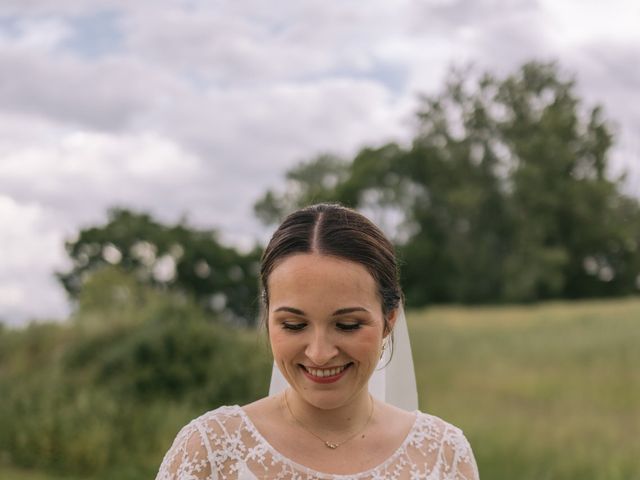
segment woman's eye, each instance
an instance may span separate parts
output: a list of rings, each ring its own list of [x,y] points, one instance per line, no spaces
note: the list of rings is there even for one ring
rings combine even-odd
[[[298,331],[304,328],[307,325],[304,323],[282,322],[282,327],[287,330]]]
[[[360,323],[337,323],[336,325],[340,330],[347,331],[351,331],[356,330],[360,328]]]

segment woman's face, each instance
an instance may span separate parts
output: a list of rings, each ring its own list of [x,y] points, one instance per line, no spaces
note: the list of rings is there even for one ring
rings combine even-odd
[[[272,271],[268,280],[269,300],[268,320],[270,341],[276,363],[291,386],[306,401],[319,408],[330,409],[347,404],[367,389],[368,381],[379,361],[385,330],[381,302],[378,295],[376,282],[364,266],[351,261],[313,253],[288,256]],[[397,312],[393,312],[388,324],[391,329]]]

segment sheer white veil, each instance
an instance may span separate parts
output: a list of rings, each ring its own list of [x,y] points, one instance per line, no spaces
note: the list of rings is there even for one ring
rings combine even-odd
[[[403,305],[400,304],[398,316],[393,332],[394,340],[393,355],[390,348],[385,349],[384,353],[369,382],[369,390],[371,394],[380,400],[406,410],[413,411],[418,410],[418,400],[414,369],[408,332]],[[274,361],[272,372],[269,395],[274,395],[283,391],[289,386]]]

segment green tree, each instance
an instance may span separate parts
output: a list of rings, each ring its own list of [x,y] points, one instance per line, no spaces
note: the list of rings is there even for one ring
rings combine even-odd
[[[548,298],[620,295],[636,292],[640,263],[640,208],[637,200],[622,194],[622,178],[608,178],[607,171],[613,135],[600,107],[586,107],[575,91],[575,81],[561,72],[556,64],[531,62],[504,78],[467,69],[452,70],[439,94],[424,97],[416,116],[418,126],[411,145],[404,147],[392,143],[376,148],[364,148],[351,162],[329,163],[321,157],[299,166],[287,174],[288,182],[282,191],[268,191],[255,207],[263,221],[274,222],[290,211],[313,200],[337,201],[369,212],[375,217],[396,219],[387,231],[396,242],[403,264],[403,282],[410,304],[421,305],[431,302],[467,302],[530,301]],[[337,178],[338,182],[322,182],[324,177]]]
[[[107,224],[83,229],[75,240],[66,241],[66,250],[74,265],[69,271],[56,274],[71,298],[75,301],[90,276],[107,266],[116,265],[123,271],[132,273],[140,284],[152,286],[162,291],[169,290],[194,298],[198,304],[208,310],[219,312],[233,320],[243,323],[253,323],[257,316],[257,271],[261,250],[257,247],[246,255],[218,242],[216,230],[202,230],[189,227],[183,222],[173,225],[163,225],[144,213],[138,213],[125,209],[111,209]],[[118,295],[135,294],[136,290],[124,285],[117,291],[98,291],[93,295],[85,295],[85,301],[101,305],[105,303],[118,303]]]

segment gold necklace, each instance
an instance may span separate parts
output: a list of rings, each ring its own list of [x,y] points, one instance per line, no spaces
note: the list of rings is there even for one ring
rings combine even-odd
[[[373,399],[369,393],[369,397],[371,402],[371,407],[369,416],[365,424],[362,429],[350,436],[346,439],[338,443],[329,441],[324,439],[315,433],[311,430],[294,415],[288,403],[287,394],[285,390],[284,395],[284,401],[287,409],[292,418],[304,429],[311,434],[323,442],[326,447],[330,449],[336,449],[340,446],[348,442],[360,433],[364,432],[370,422],[373,415],[374,407],[374,403]]]

